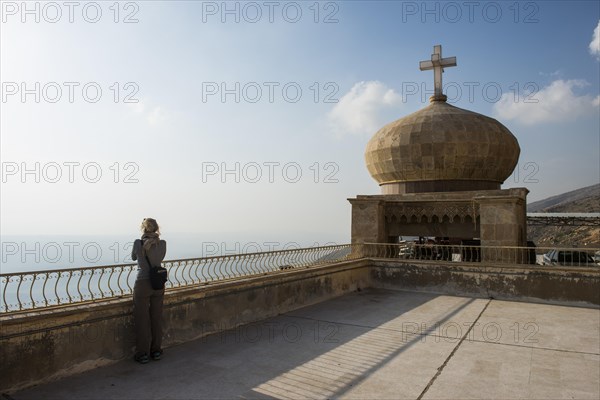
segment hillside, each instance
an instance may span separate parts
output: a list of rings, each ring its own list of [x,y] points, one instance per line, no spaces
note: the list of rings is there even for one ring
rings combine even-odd
[[[528,204],[527,209],[528,212],[600,212],[600,184],[590,186],[586,187],[554,196]]]
[[[564,227],[550,226],[532,226],[528,228],[528,239],[533,241],[539,247],[551,247],[556,246],[579,247],[600,247],[600,227],[580,226],[568,226]],[[591,186],[554,196],[532,203],[528,205],[528,212],[552,212],[556,213],[579,212],[600,212],[600,184]]]

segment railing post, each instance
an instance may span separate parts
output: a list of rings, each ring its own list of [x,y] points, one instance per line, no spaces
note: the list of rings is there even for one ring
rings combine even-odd
[[[354,259],[358,259],[368,257],[368,251],[369,245],[365,243],[361,242],[357,243],[355,243],[351,245],[351,250],[350,257]]]

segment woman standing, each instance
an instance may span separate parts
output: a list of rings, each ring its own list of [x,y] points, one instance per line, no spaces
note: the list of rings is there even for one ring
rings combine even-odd
[[[154,290],[151,285],[149,275],[149,267],[146,257],[154,265],[161,265],[166,253],[166,241],[158,239],[160,235],[159,226],[154,218],[145,218],[141,224],[142,238],[134,241],[132,252],[132,259],[138,263],[138,272],[133,291],[136,346],[135,361],[144,364],[148,362],[150,357],[154,360],[160,360],[162,353],[162,317],[164,289]]]

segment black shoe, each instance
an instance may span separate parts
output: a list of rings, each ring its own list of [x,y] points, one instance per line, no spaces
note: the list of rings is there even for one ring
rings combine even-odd
[[[149,362],[149,358],[147,354],[148,353],[140,353],[142,354],[137,354],[134,356],[134,360],[142,364],[145,364]]]
[[[155,351],[151,353],[151,358],[156,361],[160,360],[162,355],[162,350],[158,351]]]

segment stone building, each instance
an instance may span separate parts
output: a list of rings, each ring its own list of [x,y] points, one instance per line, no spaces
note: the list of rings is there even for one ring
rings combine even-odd
[[[367,169],[381,187],[381,195],[361,195],[349,200],[352,206],[352,243],[395,243],[400,236],[442,237],[457,240],[479,239],[482,246],[526,246],[526,188],[500,189],[501,185],[512,173],[517,164],[520,152],[518,141],[508,129],[495,119],[450,105],[442,91],[442,68],[456,65],[456,58],[441,58],[441,46],[435,46],[431,60],[421,62],[421,70],[433,69],[435,76],[435,91],[427,107],[382,127],[369,141],[365,153]]]

